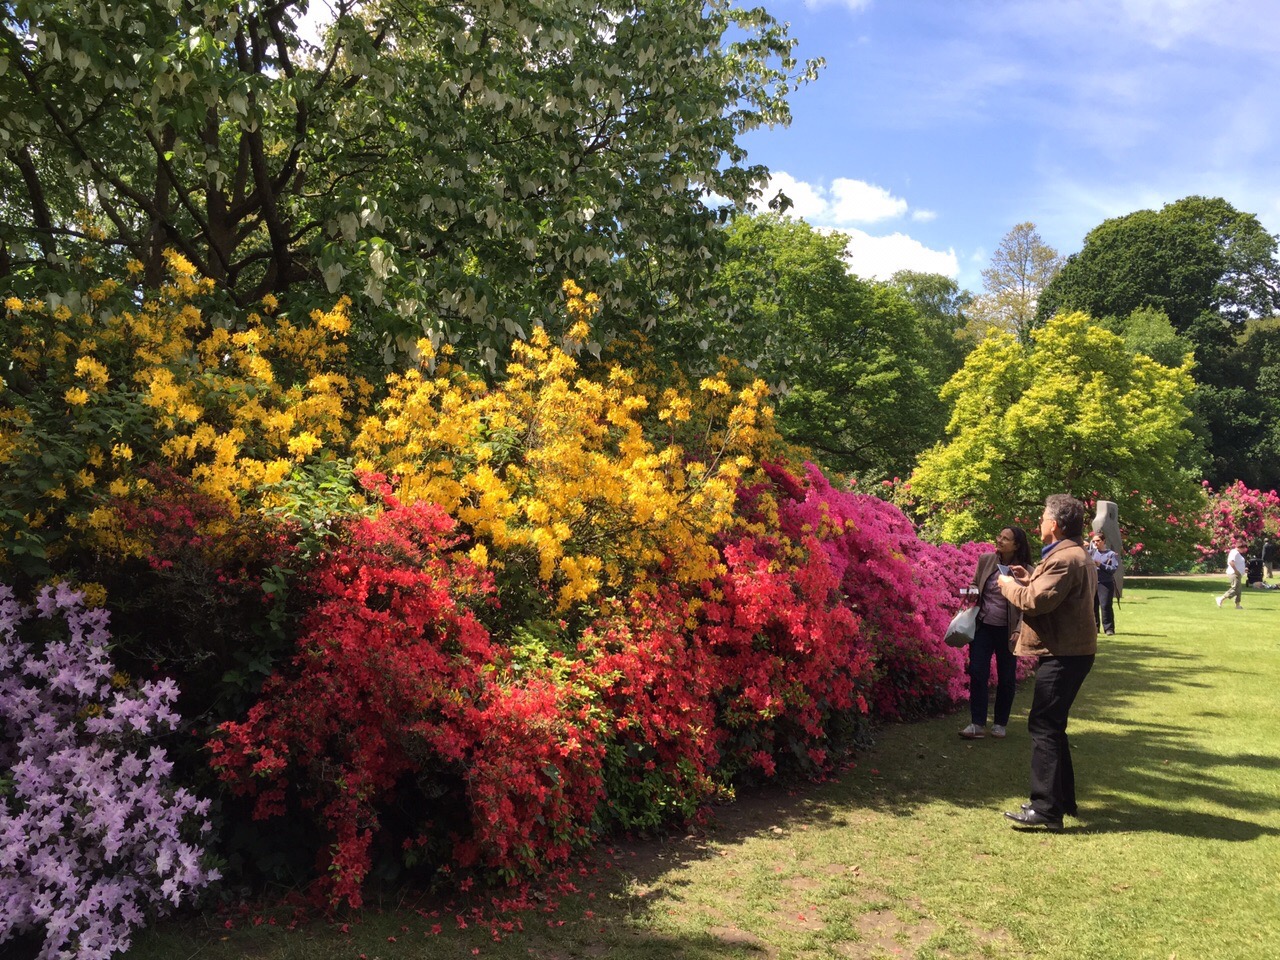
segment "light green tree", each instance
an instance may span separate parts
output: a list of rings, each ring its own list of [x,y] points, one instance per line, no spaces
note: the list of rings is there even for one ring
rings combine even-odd
[[[991,539],[1001,526],[1015,521],[1033,530],[1045,495],[1065,491],[1087,501],[1112,500],[1118,504],[1126,541],[1162,565],[1188,560],[1196,536],[1186,520],[1198,515],[1202,496],[1195,464],[1186,464],[1183,453],[1191,446],[1188,400],[1194,388],[1190,361],[1170,368],[1126,349],[1121,337],[1093,323],[1086,314],[1060,314],[1022,343],[1010,333],[992,335],[976,348],[942,393],[954,406],[945,441],[923,455],[909,485],[919,513],[945,540]]]
[[[368,330],[402,343],[427,333],[458,343],[475,359],[493,359],[507,341],[550,317],[562,279],[573,277],[603,298],[602,324],[650,327],[697,300],[719,257],[719,223],[755,199],[768,171],[749,164],[739,137],[756,126],[788,123],[787,94],[819,67],[795,61],[785,27],[761,9],[738,10],[722,0],[659,0],[639,6],[623,0],[338,0],[318,45],[300,35],[299,20],[316,0],[12,0],[0,24],[0,289],[44,291],[62,285],[87,256],[104,272],[137,260],[158,283],[163,248],[176,247],[239,308],[263,297],[350,294]]]

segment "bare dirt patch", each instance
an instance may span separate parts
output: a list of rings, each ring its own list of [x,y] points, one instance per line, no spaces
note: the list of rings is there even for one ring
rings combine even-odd
[[[926,918],[908,922],[900,919],[892,910],[876,910],[865,914],[855,922],[860,936],[859,941],[847,941],[836,946],[840,955],[855,960],[881,960],[885,958],[914,958],[921,947],[940,930],[937,924]]]

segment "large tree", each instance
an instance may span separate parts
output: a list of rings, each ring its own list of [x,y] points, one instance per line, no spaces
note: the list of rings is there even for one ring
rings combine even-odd
[[[726,229],[729,256],[716,287],[719,300],[734,305],[728,320],[709,315],[690,335],[704,338],[717,350],[745,359],[775,390],[779,425],[788,438],[811,449],[815,457],[831,467],[871,480],[907,473],[917,453],[938,438],[944,416],[931,365],[938,362],[923,319],[911,301],[895,285],[865,281],[848,272],[844,236],[820,232],[804,222],[774,213],[737,219]]]
[[[1040,300],[1041,320],[1059,310],[1083,310],[1096,317],[1130,325],[1135,311],[1158,310],[1166,315],[1177,333],[1195,349],[1197,391],[1192,399],[1199,443],[1209,451],[1204,476],[1217,487],[1239,479],[1268,489],[1280,482],[1274,438],[1280,431],[1280,409],[1259,378],[1267,365],[1266,336],[1248,345],[1251,328],[1280,311],[1280,264],[1277,260],[1277,238],[1266,232],[1253,214],[1240,212],[1223,199],[1190,196],[1155,211],[1145,210],[1105,221],[1089,233],[1080,252],[1071,256]]]
[[[902,270],[894,273],[889,282],[905,296],[918,314],[920,328],[926,342],[931,347],[930,368],[934,383],[940,389],[963,364],[965,358],[978,342],[971,332],[969,315],[974,299],[970,292],[961,288],[956,280],[944,275]]]
[[[990,331],[1008,331],[1026,343],[1035,323],[1040,295],[1061,268],[1062,259],[1054,248],[1044,242],[1033,223],[1025,222],[1016,225],[1003,237],[987,268],[981,270],[985,292],[976,298],[969,309],[976,333],[984,334]]]
[[[309,0],[9,0],[0,29],[0,285],[19,292],[57,287],[87,255],[103,270],[137,260],[153,284],[161,279],[163,248],[177,248],[236,305],[307,291],[351,294],[379,332],[408,339],[426,332],[461,342],[483,359],[542,319],[563,278],[575,277],[605,299],[605,316],[622,325],[651,325],[696,297],[718,256],[718,222],[754,197],[766,171],[748,164],[738,137],[755,126],[788,122],[787,96],[793,84],[813,76],[817,64],[796,64],[785,29],[762,10],[738,11],[722,0],[657,0],[639,7],[623,0],[340,0],[318,46],[303,39],[297,26]],[[708,205],[712,192],[729,206]]]
[[[1144,210],[1105,221],[1087,234],[1081,252],[1071,255],[1040,298],[1037,315],[1041,321],[1061,310],[1081,310],[1096,318],[1125,317],[1140,307],[1163,310],[1179,333],[1221,342],[1215,333],[1225,322],[1240,323],[1250,318],[1270,316],[1280,308],[1280,264],[1276,261],[1277,237],[1267,233],[1253,214],[1240,212],[1223,199],[1191,196],[1164,206],[1160,211]]]
[[[1066,491],[1083,499],[1117,501],[1126,539],[1171,564],[1189,558],[1194,535],[1180,520],[1199,515],[1198,464],[1187,464],[1185,454],[1192,446],[1187,402],[1193,390],[1190,363],[1170,368],[1126,349],[1121,337],[1093,323],[1083,313],[1060,315],[1032,333],[1030,344],[1021,343],[1010,333],[992,335],[976,348],[942,394],[955,403],[945,442],[925,453],[911,479],[910,490],[923,516],[947,540],[991,539],[1008,522],[1033,524],[1046,495]]]

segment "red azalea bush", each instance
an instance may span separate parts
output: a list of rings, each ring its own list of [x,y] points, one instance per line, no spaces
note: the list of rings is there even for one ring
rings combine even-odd
[[[562,862],[592,838],[590,826],[603,793],[603,722],[587,695],[588,688],[549,673],[517,680],[509,674],[488,685],[481,710],[474,714],[464,776],[467,803],[474,835],[455,846],[454,861],[463,868],[477,863],[508,878],[539,873],[549,864]]]
[[[491,579],[458,552],[453,520],[432,504],[401,506],[391,500],[384,515],[352,525],[349,543],[325,556],[305,585],[316,601],[304,620],[292,668],[273,674],[244,721],[223,724],[209,745],[214,769],[238,792],[256,797],[255,817],[278,815],[296,805],[316,809],[333,843],[321,857],[324,879],[316,891],[323,900],[359,905],[382,809],[408,781],[438,802],[423,804],[419,835],[423,843],[441,818],[438,807],[467,804],[474,833],[453,836],[452,859],[462,864],[479,862],[498,871],[535,868],[545,857],[564,858],[569,843],[583,837],[599,792],[597,722],[572,705],[576,697],[542,676],[519,685],[493,682],[503,658],[471,607],[491,597]]]
[[[625,829],[649,829],[691,818],[708,798],[718,793],[717,769],[722,732],[717,722],[714,693],[717,672],[714,660],[686,627],[687,602],[674,587],[667,585],[651,590],[635,590],[627,600],[608,600],[594,623],[585,630],[577,648],[598,683],[601,707],[608,717],[607,755],[604,766],[608,820]]]
[[[824,550],[812,534],[792,542],[778,536],[754,535],[723,546],[726,573],[711,586],[710,597],[700,611],[696,640],[714,658],[719,682],[715,691],[719,718],[726,737],[721,759],[722,773],[728,776],[752,766],[771,776],[780,757],[805,770],[824,770],[827,758],[827,722],[837,714],[854,709],[867,711],[862,691],[872,675],[870,658],[860,642],[859,620],[838,595],[839,581]]]

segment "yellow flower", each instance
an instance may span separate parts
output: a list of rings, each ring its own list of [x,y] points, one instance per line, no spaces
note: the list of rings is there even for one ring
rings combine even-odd
[[[78,387],[73,387],[66,390],[64,394],[64,400],[69,404],[75,406],[86,405],[90,397],[89,393],[82,388]]]
[[[288,440],[287,446],[290,453],[300,459],[309,455],[323,446],[322,441],[311,432],[304,432]]]
[[[92,357],[82,356],[76,361],[75,370],[76,375],[88,381],[96,389],[105,388],[109,379],[109,374],[106,367],[99,361]]]
[[[700,389],[709,393],[726,396],[731,393],[731,388],[728,382],[721,376],[716,376],[703,379],[700,384]]]

